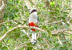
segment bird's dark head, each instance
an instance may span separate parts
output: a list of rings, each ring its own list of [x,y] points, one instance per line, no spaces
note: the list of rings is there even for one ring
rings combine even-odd
[[[30,13],[30,14],[34,12],[38,12],[37,11],[36,9],[32,9]]]
[[[34,8],[31,13],[36,12],[37,12],[36,8],[35,10]]]

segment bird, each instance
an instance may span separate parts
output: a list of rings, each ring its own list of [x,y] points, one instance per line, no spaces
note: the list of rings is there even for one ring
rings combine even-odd
[[[33,9],[30,11],[29,22],[29,26],[35,27],[39,27],[39,18],[37,14],[37,9]],[[31,40],[32,44],[36,44],[37,40],[36,34],[37,36],[36,31],[36,29],[32,28],[31,27],[32,33],[32,39]]]

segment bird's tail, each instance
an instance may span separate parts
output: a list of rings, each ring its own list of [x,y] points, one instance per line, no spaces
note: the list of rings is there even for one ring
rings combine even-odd
[[[32,33],[32,39],[31,40],[32,44],[35,44],[37,41],[36,33]]]

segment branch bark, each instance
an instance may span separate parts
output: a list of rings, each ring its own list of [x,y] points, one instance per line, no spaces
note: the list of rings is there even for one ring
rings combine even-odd
[[[0,8],[0,12],[4,9],[5,5],[3,0],[2,3],[2,4]]]
[[[25,25],[23,26],[19,25],[15,27],[8,31],[0,38],[0,42],[12,31],[18,28],[34,28],[40,31],[44,32],[46,31],[36,27],[30,27]]]
[[[12,31],[18,28],[33,28],[42,32],[44,32],[48,33],[48,32],[40,28],[27,26],[25,25],[21,26],[23,25],[19,25],[15,27],[8,31],[0,38],[0,42]],[[71,29],[63,29],[59,30],[51,31],[52,35],[56,35],[60,32],[71,31],[72,31]]]
[[[4,11],[6,4],[5,5],[6,0],[0,0],[0,23],[3,22]],[[0,27],[1,29],[1,24]]]

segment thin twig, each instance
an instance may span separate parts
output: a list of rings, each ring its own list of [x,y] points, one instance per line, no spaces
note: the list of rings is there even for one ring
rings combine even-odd
[[[16,20],[10,20],[0,23],[0,25],[2,25],[9,22],[18,21],[27,21],[23,19],[18,20],[20,19]]]
[[[19,50],[17,49],[24,47],[24,48],[31,47],[26,45],[24,44],[31,42],[29,41],[24,43],[23,43],[15,47],[15,50]],[[32,47],[34,46],[30,46]]]
[[[57,38],[60,44],[63,45],[58,35]]]
[[[65,21],[63,20],[59,21],[55,21],[51,23],[45,23],[42,25],[48,25],[60,23]]]

